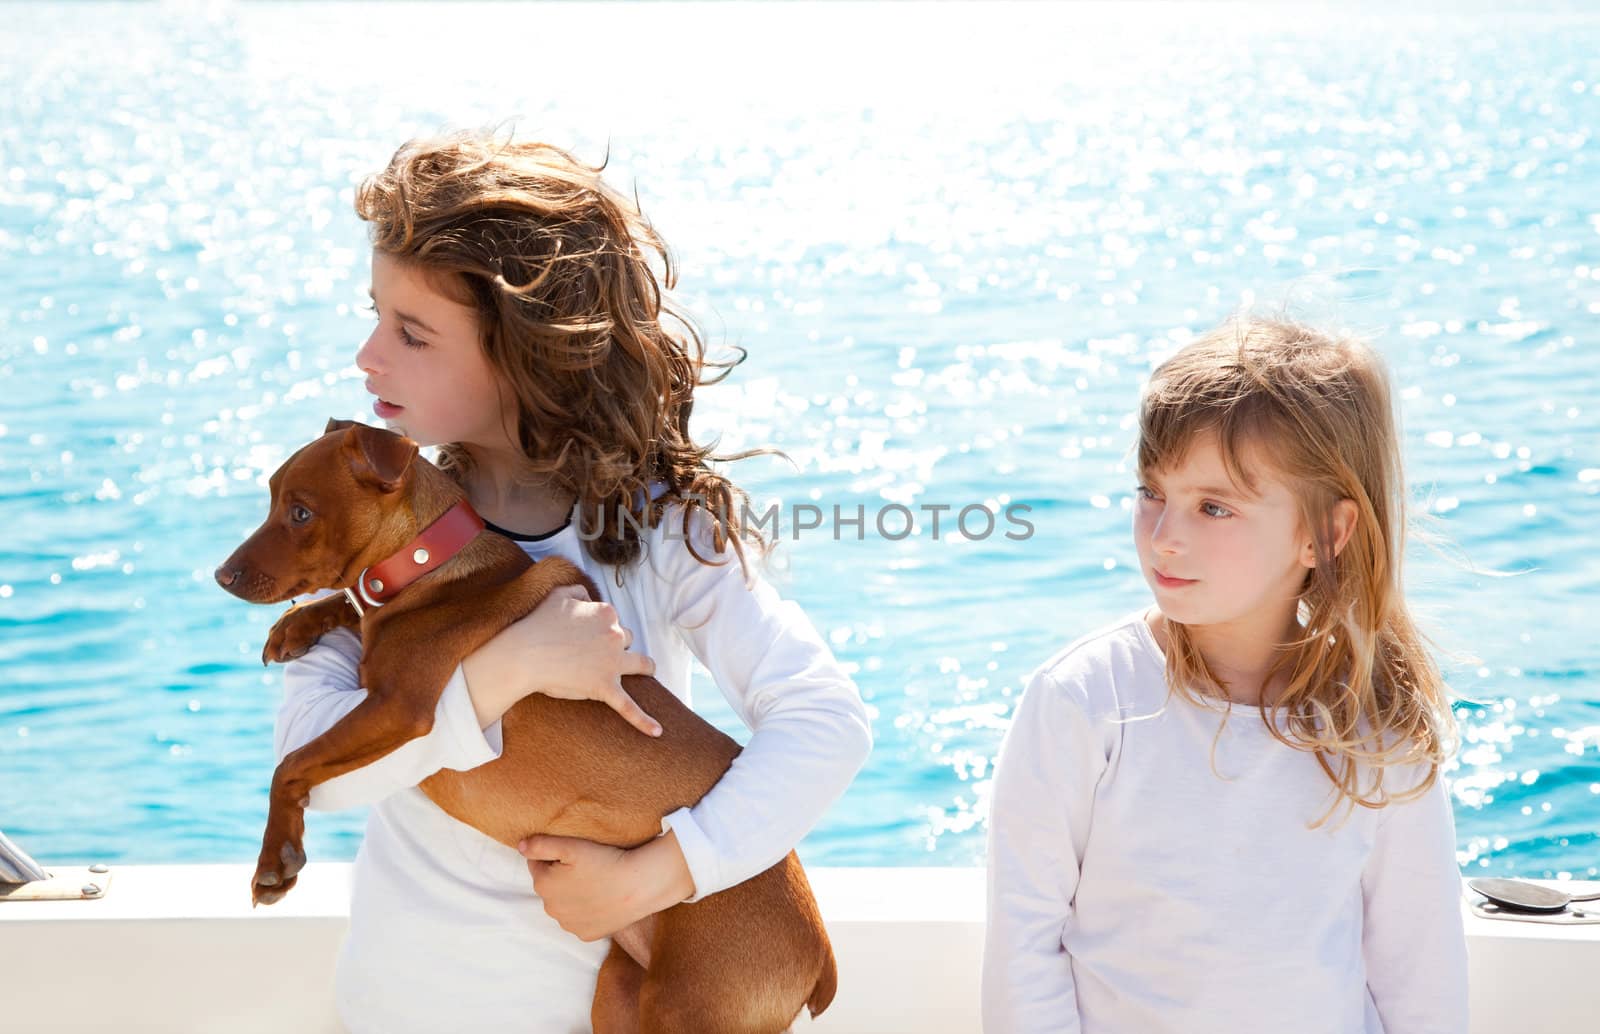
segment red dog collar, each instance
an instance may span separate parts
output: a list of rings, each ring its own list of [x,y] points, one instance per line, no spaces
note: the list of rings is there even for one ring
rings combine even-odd
[[[362,572],[355,585],[344,591],[359,615],[364,606],[378,606],[388,602],[417,579],[443,565],[485,529],[485,523],[464,498],[456,504],[394,555]]]

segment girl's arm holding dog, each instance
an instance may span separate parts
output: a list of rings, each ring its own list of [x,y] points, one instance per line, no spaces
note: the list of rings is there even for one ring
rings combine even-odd
[[[667,616],[753,734],[727,773],[699,803],[666,816],[667,835],[631,852],[570,838],[534,837],[523,846],[548,913],[565,928],[584,939],[594,940],[683,900],[696,900],[742,882],[778,862],[798,843],[849,785],[871,750],[869,715],[856,689],[805,615],[760,578],[749,581],[733,551],[715,552],[702,521],[694,538],[698,554],[721,561],[717,566],[702,565],[667,528],[679,528],[680,515],[669,510],[651,540],[645,571],[655,607]],[[660,888],[658,895],[637,891],[640,887]]]
[[[622,675],[654,675],[655,665],[649,657],[627,652],[633,636],[618,623],[618,614],[609,604],[590,601],[584,588],[570,585],[554,590],[531,614],[514,623],[463,661],[461,666],[480,728],[488,728],[524,697],[535,692],[562,699],[604,701],[643,733],[658,737],[662,729],[622,688]]]
[[[776,864],[799,843],[848,787],[870,754],[872,742],[869,715],[858,690],[798,604],[782,598],[763,578],[747,577],[732,549],[716,554],[704,520],[691,527],[697,553],[723,562],[718,566],[701,565],[680,542],[664,537],[652,553],[658,602],[752,734],[726,774],[698,804],[667,816],[664,823],[675,832],[700,898],[737,884]],[[662,524],[681,528],[680,517],[670,510]]]
[[[313,787],[309,805],[316,810],[337,810],[369,804],[417,784],[440,769],[467,770],[495,759],[499,753],[498,730],[492,726],[516,701],[536,690],[571,699],[595,699],[609,704],[643,732],[654,734],[655,724],[621,688],[621,675],[653,673],[651,659],[624,651],[627,640],[610,605],[586,602],[578,590],[561,590],[466,659],[441,692],[432,730],[371,764]],[[360,639],[343,628],[324,637],[305,655],[286,664],[284,674],[285,697],[278,714],[275,741],[278,759],[326,731],[364,699],[366,690],[359,684]]]

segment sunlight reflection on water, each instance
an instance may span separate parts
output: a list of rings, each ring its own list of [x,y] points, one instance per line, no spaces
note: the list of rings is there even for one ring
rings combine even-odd
[[[1600,649],[1588,629],[1600,562],[1585,548],[1600,513],[1593,361],[1579,352],[1600,311],[1591,136],[1600,104],[1592,16],[1337,17],[1225,22],[1204,6],[1166,8],[1134,30],[1114,7],[373,6],[17,8],[0,48],[0,246],[11,259],[0,293],[0,476],[9,538],[0,548],[1,780],[32,788],[3,821],[40,856],[193,861],[251,857],[264,802],[277,678],[254,664],[270,614],[237,605],[212,586],[209,570],[260,517],[266,475],[329,417],[368,414],[352,351],[365,334],[366,238],[350,209],[352,185],[415,133],[517,117],[522,131],[608,161],[611,180],[639,197],[682,261],[681,299],[717,344],[749,348],[747,363],[696,407],[697,429],[729,449],[774,444],[792,457],[736,467],[758,500],[842,508],[1027,503],[1036,532],[1028,541],[807,536],[784,544],[781,577],[857,677],[875,713],[878,748],[866,772],[805,846],[820,863],[965,864],[978,861],[991,762],[1023,677],[1058,646],[1146,600],[1128,538],[1130,421],[1140,382],[1158,360],[1241,303],[1285,301],[1376,335],[1396,372],[1416,492],[1473,564],[1529,574],[1487,579],[1419,551],[1411,588],[1447,646],[1477,654],[1452,666],[1466,732],[1455,788],[1463,861],[1492,872],[1595,874],[1600,785]],[[360,816],[317,817],[312,854],[352,854]]]

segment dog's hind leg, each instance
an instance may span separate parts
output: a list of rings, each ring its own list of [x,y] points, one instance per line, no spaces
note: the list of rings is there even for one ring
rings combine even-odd
[[[761,892],[780,886],[770,870],[742,884],[691,903],[679,904],[656,915],[658,928],[640,996],[642,1034],[783,1034],[793,1025],[816,981],[815,941],[812,932],[791,923],[763,922],[754,917],[774,915],[783,903]]]
[[[659,956],[645,976],[639,993],[641,1034],[788,1034],[801,1009],[760,993],[748,994],[720,979],[727,974],[699,966],[686,969],[669,964],[660,965],[663,956]]]
[[[614,940],[609,952],[600,969],[591,1014],[591,1023],[594,1034],[640,1034],[639,995],[646,971]]]

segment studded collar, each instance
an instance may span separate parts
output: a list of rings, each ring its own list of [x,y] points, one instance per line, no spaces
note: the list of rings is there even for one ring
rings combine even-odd
[[[362,571],[355,585],[343,591],[359,615],[368,607],[375,607],[391,601],[401,591],[422,576],[434,570],[452,558],[485,528],[485,522],[463,498],[396,553],[383,561]]]

